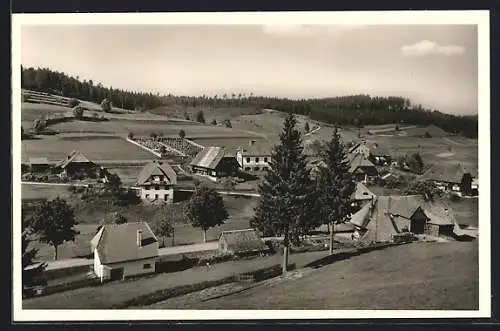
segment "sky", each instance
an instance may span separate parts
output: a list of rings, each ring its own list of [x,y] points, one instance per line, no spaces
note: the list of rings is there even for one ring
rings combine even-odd
[[[21,65],[28,67],[45,67],[116,88],[165,94],[184,95],[207,95],[239,93],[295,98],[324,97],[359,94],[404,96],[427,107],[454,114],[477,114],[478,82],[477,27],[473,25],[66,25],[23,26],[21,33]]]

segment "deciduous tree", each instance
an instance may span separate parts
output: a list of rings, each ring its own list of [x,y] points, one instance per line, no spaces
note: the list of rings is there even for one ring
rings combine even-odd
[[[198,185],[195,190],[186,207],[185,212],[193,227],[201,228],[203,232],[203,242],[206,242],[206,232],[209,228],[223,224],[228,217],[228,214],[226,210],[221,196],[216,190],[205,185]]]
[[[74,216],[73,210],[64,199],[58,197],[54,199],[42,202],[32,216],[30,222],[32,228],[35,234],[37,234],[40,241],[48,244],[54,247],[54,259],[57,260],[58,256],[58,247],[66,241],[74,241],[75,237],[79,232],[74,228],[77,223]]]

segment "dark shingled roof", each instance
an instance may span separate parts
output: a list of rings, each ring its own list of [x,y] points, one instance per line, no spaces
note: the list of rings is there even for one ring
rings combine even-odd
[[[364,148],[366,147],[372,155],[377,156],[382,156],[391,155],[391,151],[389,147],[384,144],[377,143],[373,142],[358,142],[353,146],[349,149],[349,153],[353,153],[360,148]]]
[[[431,180],[447,182],[454,183],[460,183],[464,174],[469,173],[473,177],[477,177],[477,167],[467,167],[457,163],[458,164],[437,164],[433,166],[424,173],[420,178],[420,180]]]
[[[227,245],[227,250],[236,253],[242,253],[249,252],[266,250],[268,248],[262,241],[260,236],[256,230],[252,229],[246,229],[242,230],[223,231],[219,238],[219,244],[224,241]]]
[[[272,151],[273,146],[271,142],[259,140],[252,145],[246,146],[241,148],[243,156],[270,156]]]
[[[360,167],[375,167],[373,163],[366,158],[363,154],[348,154],[349,166],[350,166],[349,171],[349,172],[353,172]]]
[[[177,185],[177,174],[169,164],[165,161],[160,161],[156,160],[149,163],[144,166],[139,174],[137,182],[138,185],[142,185],[147,183],[148,179],[152,176],[166,176],[171,185]]]
[[[66,159],[59,161],[56,165],[56,167],[65,168],[68,164],[73,163],[92,163],[89,159],[80,152],[78,151],[72,151],[67,157]]]
[[[368,231],[362,240],[375,241],[390,241],[393,234],[397,234],[405,227],[410,228],[410,219],[415,213],[420,208],[429,219],[429,223],[441,225],[454,225],[455,221],[452,210],[443,203],[432,201],[425,201],[422,196],[416,195],[410,196],[382,196],[376,197],[372,203],[368,203],[364,206],[355,214],[351,216],[350,222],[357,227]]]
[[[215,169],[224,156],[229,156],[225,151],[225,149],[221,147],[206,147],[200,151],[190,163],[191,166],[196,166],[205,168],[210,169]]]
[[[91,241],[91,246],[93,250],[97,248],[101,264],[107,264],[135,260],[150,258],[158,256],[158,241],[156,237],[149,226],[146,222],[134,222],[136,223],[114,224],[106,224],[101,228]],[[137,244],[137,235],[138,229],[142,231],[142,235],[141,248]]]

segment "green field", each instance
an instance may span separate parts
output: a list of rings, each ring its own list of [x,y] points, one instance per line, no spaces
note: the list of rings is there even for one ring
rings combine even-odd
[[[131,160],[140,159],[148,160],[154,158],[153,154],[119,137],[103,137],[92,139],[82,136],[81,139],[75,138],[70,140],[64,139],[64,136],[56,135],[37,140],[22,140],[22,159],[26,161],[31,157],[45,157],[52,161],[57,161],[63,159],[74,150],[78,150],[85,155],[91,160]]]
[[[198,295],[191,295],[191,300],[187,302],[180,297],[144,308],[167,309],[266,309],[387,310],[477,310],[479,306],[479,287],[478,250],[476,242],[461,243],[452,241],[451,243],[420,243],[388,248],[353,257],[347,260],[339,261],[310,272],[306,270],[297,272],[294,279],[280,279],[264,282],[253,288],[209,300]]]

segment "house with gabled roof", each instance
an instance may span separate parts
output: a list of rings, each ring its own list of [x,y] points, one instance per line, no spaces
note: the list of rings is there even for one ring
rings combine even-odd
[[[236,154],[236,158],[240,166],[244,171],[254,173],[258,173],[264,171],[269,168],[269,162],[271,161],[271,157],[272,145],[267,141],[261,140],[258,142],[255,140],[250,140],[248,146],[243,147],[239,148]]]
[[[84,155],[80,152],[74,150],[64,159],[56,163],[55,168],[60,170],[61,175],[66,175],[64,176],[72,177],[81,173],[87,173],[91,171],[97,171],[98,167],[95,163],[91,161]]]
[[[350,148],[349,148],[348,152],[352,154],[362,154],[369,160],[373,163],[377,165],[389,165],[392,160],[391,151],[388,147],[383,144],[374,142],[369,143],[366,141],[362,141],[355,144]]]
[[[379,196],[375,198],[369,203],[365,204],[358,212],[351,216],[350,223],[356,227],[355,236],[359,240],[370,242],[392,242],[394,236],[402,233],[409,232],[416,234],[426,234],[432,236],[452,236],[455,228],[456,222],[455,222],[452,210],[442,203],[434,201],[426,201],[422,196],[416,195],[410,196]]]
[[[367,203],[371,201],[373,199],[377,196],[362,183],[357,181],[355,190],[351,196],[352,203],[351,206],[355,212],[356,211],[358,210]]]
[[[368,182],[377,178],[379,174],[377,169],[373,163],[362,153],[356,154],[348,154],[349,168],[349,173],[351,173],[356,181]]]
[[[159,246],[157,238],[149,226],[146,222],[134,222],[136,223],[113,224],[104,224],[90,242],[94,255],[94,261],[93,270],[96,275],[101,281],[112,280],[118,280],[145,274],[154,273],[156,261],[159,254]]]
[[[177,184],[177,174],[167,162],[163,160],[154,160],[143,167],[136,182],[136,186],[140,188],[140,196],[142,200],[152,203],[158,202],[165,203],[171,203],[174,199],[174,189]]]
[[[478,191],[478,182],[473,180],[478,179],[477,167],[468,167],[458,163],[452,164],[443,163],[439,164],[435,164],[424,173],[419,179],[423,181],[430,180],[434,182],[439,188],[445,191],[450,191],[462,195],[470,196],[473,195],[477,195]]]
[[[233,154],[229,153],[223,147],[206,147],[198,153],[190,163],[191,171],[195,174],[205,176],[214,181],[222,177],[227,177],[236,175],[240,168],[240,166],[236,158]]]

